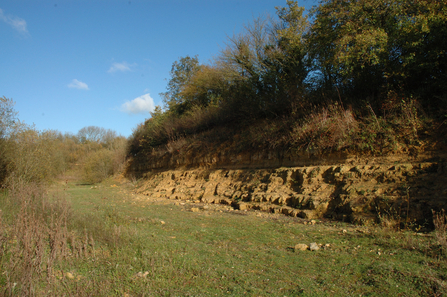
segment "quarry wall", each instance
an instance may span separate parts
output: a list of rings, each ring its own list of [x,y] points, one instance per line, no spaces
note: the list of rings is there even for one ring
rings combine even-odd
[[[326,218],[361,223],[387,221],[391,224],[408,224],[429,226],[432,222],[432,210],[447,209],[447,157],[444,151],[425,151],[419,154],[404,153],[381,156],[363,156],[345,153],[335,153],[322,155],[302,154],[290,152],[266,151],[231,154],[223,148],[212,152],[193,152],[179,154],[167,151],[163,154],[133,160],[128,168],[128,173],[143,178],[136,191],[149,197],[186,200],[204,203],[215,203],[226,204],[242,211],[258,210],[311,219]]]

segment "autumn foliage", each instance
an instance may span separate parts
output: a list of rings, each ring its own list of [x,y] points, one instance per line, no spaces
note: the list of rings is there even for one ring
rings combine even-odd
[[[414,142],[425,123],[442,121],[447,113],[447,56],[445,50],[447,46],[447,4],[445,0],[423,1],[391,0],[322,0],[307,16],[296,1],[287,1],[287,7],[276,7],[276,18],[257,18],[239,34],[229,37],[224,48],[210,64],[200,64],[198,57],[184,57],[173,63],[167,92],[163,93],[164,107],[157,107],[150,118],[136,128],[130,139],[128,153],[131,157],[149,153],[170,143],[202,134],[218,127],[226,131],[213,140],[231,139],[232,135],[254,131],[271,131],[273,142],[264,140],[261,146],[281,146],[302,148],[374,150],[382,150],[387,143]],[[246,142],[259,146],[258,135],[251,134]],[[341,120],[345,121],[342,130],[338,129]],[[323,119],[316,127],[313,123],[318,119]]]

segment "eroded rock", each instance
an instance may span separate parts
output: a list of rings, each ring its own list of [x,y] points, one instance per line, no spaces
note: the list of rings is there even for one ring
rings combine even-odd
[[[447,161],[410,163],[406,162],[388,165],[384,162],[378,164],[368,161],[364,164],[346,165],[348,164],[266,169],[216,169],[168,170],[147,174],[144,181],[136,191],[147,196],[147,199],[158,198],[168,198],[183,201],[191,200],[209,204],[224,204],[240,210],[257,210],[314,220],[324,218],[363,223],[376,220],[378,211],[398,208],[404,214],[408,214],[411,221],[424,222],[431,216],[431,209],[439,210],[447,207]]]

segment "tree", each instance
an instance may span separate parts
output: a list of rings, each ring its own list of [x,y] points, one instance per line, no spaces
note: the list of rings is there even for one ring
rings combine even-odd
[[[315,63],[315,70],[321,73],[321,85],[328,89],[336,87],[343,91],[348,97],[379,102],[386,99],[390,91],[394,91],[422,97],[430,101],[446,92],[447,53],[446,29],[447,17],[446,0],[419,1],[397,0],[322,0],[320,5],[313,12],[315,19],[308,37],[310,59]]]
[[[11,156],[10,135],[15,125],[17,112],[15,112],[13,108],[14,104],[12,100],[7,98],[3,96],[4,97],[0,97],[0,185],[2,184],[8,174],[8,164],[9,166]]]
[[[189,82],[182,90],[180,94],[184,98],[186,102],[190,102],[191,105],[202,107],[206,107],[210,105],[220,105],[226,92],[230,88],[234,75],[235,74],[222,67],[214,66],[202,65],[198,71],[191,77]]]
[[[176,114],[180,115],[189,109],[191,104],[182,94],[182,92],[186,86],[190,83],[192,77],[199,71],[201,67],[198,60],[197,56],[193,57],[187,56],[180,58],[180,60],[173,63],[170,73],[170,79],[168,83],[167,90],[169,91],[160,94],[164,102],[168,109]]]
[[[0,97],[0,138],[3,138],[8,136],[10,131],[13,129],[14,125],[17,120],[16,115],[17,117],[17,113],[18,112],[14,111],[14,101],[3,96],[4,97]]]
[[[107,131],[103,128],[95,126],[88,126],[79,130],[77,135],[80,140],[82,143],[91,142],[97,142],[99,143],[102,139],[106,132]]]
[[[100,182],[108,177],[113,174],[114,168],[114,162],[113,158],[114,153],[112,151],[105,149],[100,149],[100,150],[93,152],[86,157],[85,163],[83,169],[83,181],[90,183],[96,183]]]
[[[276,7],[278,17],[280,21],[275,24],[276,43],[278,48],[277,53],[274,57],[279,65],[275,70],[282,75],[281,79],[283,92],[287,100],[287,107],[292,106],[296,100],[303,100],[303,95],[305,86],[304,81],[308,75],[309,70],[305,62],[306,52],[305,41],[304,37],[309,27],[308,17],[304,15],[304,7],[299,7],[297,2],[288,0],[287,7]],[[293,106],[295,110],[297,108]]]
[[[304,63],[305,51],[304,34],[308,27],[308,20],[303,14],[304,8],[298,6],[297,1],[287,1],[287,7],[276,7],[279,20],[258,18],[244,28],[244,32],[229,39],[227,47],[221,54],[221,60],[240,74],[241,78],[237,83],[239,87],[238,93],[241,99],[237,104],[247,107],[259,114],[276,116],[289,111],[296,102],[302,99],[302,94],[304,87],[303,82],[308,72]]]
[[[46,182],[61,172],[66,168],[64,152],[60,151],[60,146],[61,142],[58,138],[58,134],[54,131],[39,131],[29,126],[23,124],[18,126],[11,132],[9,146],[9,150],[13,153],[9,156],[8,173],[8,181],[10,185],[16,182],[25,183],[33,182],[38,183]]]

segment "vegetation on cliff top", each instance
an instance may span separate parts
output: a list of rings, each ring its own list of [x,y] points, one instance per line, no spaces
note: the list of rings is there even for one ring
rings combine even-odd
[[[307,16],[296,1],[288,1],[286,7],[277,7],[276,18],[257,18],[239,34],[228,38],[226,46],[215,59],[207,64],[200,64],[198,57],[185,56],[173,63],[170,79],[164,97],[164,107],[157,107],[150,118],[136,128],[130,138],[128,152],[130,156],[146,155],[154,150],[193,142],[196,147],[202,143],[234,140],[235,135],[243,136],[244,141],[238,144],[241,149],[282,147],[322,151],[343,149],[380,152],[397,150],[404,146],[420,144],[422,132],[430,130],[445,119],[447,103],[446,88],[447,71],[446,36],[447,6],[445,0],[433,1],[375,0],[371,1],[325,0]]]

